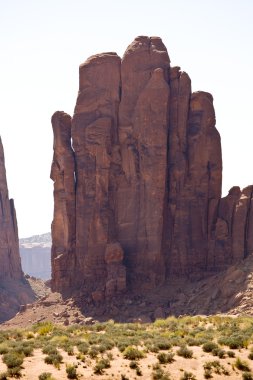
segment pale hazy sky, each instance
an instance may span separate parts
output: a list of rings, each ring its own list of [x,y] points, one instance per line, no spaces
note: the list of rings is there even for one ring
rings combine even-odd
[[[223,192],[225,196],[231,186],[236,185],[243,187],[253,183],[253,98],[252,94],[253,86],[253,0],[127,0],[0,0],[0,104],[1,110],[0,133],[4,144],[9,190],[10,196],[15,199],[20,237],[49,232],[53,211],[53,186],[49,178],[52,155],[52,133],[50,121],[51,115],[58,109],[72,114],[78,90],[78,65],[91,55],[105,51],[116,51],[120,56],[137,35],[160,36],[166,45],[173,65],[178,65],[191,76],[193,90],[204,90],[212,93],[216,111],[217,127],[221,135],[223,151]]]

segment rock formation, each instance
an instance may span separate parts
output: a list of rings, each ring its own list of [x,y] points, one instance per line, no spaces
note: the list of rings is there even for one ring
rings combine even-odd
[[[171,67],[167,51],[160,37],[136,37],[121,59],[114,53],[107,53],[91,56],[80,68],[79,91],[73,118],[63,112],[56,112],[52,118],[54,134],[54,154],[51,176],[54,182],[54,219],[52,225],[52,285],[54,290],[65,292],[76,290],[87,291],[98,302],[128,288],[139,291],[155,287],[171,276],[194,275],[209,271],[217,271],[253,253],[253,229],[252,186],[241,191],[236,187],[230,190],[228,197],[221,198],[222,164],[220,137],[215,125],[215,114],[212,95],[205,92],[191,92],[191,82],[189,76],[178,67]]]
[[[62,287],[62,280],[64,279],[66,287],[73,287],[72,278],[75,279],[75,265],[76,261],[75,254],[75,235],[76,215],[75,208],[76,204],[75,197],[75,163],[74,154],[71,145],[71,117],[64,113],[58,112],[53,115],[52,120],[54,135],[54,156],[51,171],[51,177],[54,182],[54,219],[52,225],[52,273],[54,280],[54,285],[57,289]]]
[[[4,153],[1,138],[0,139],[0,322],[14,315],[19,309],[20,303],[28,302],[33,299],[33,294],[30,288],[26,282],[21,267],[21,262],[19,252],[19,247],[18,232],[15,208],[13,199],[9,199],[6,176]]]
[[[4,279],[9,278],[15,280],[20,280],[23,275],[21,267],[21,262],[19,254],[19,245],[17,225],[16,214],[13,199],[9,199],[8,194],[5,166],[4,153],[1,138],[0,141],[0,281]]]

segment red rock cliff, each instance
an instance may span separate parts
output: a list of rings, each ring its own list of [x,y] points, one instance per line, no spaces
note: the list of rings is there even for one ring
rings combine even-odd
[[[9,278],[15,280],[19,280],[23,277],[23,273],[21,267],[21,261],[19,253],[19,246],[17,225],[15,208],[13,199],[9,199],[8,194],[5,166],[3,146],[0,138],[0,281]]]
[[[215,125],[215,115],[212,96],[205,92],[191,92],[191,82],[189,76],[177,67],[170,67],[170,60],[166,48],[159,37],[136,37],[121,59],[114,53],[106,53],[93,56],[80,66],[79,92],[73,118],[61,112],[54,113],[52,120],[54,135],[54,156],[51,176],[54,181],[55,208],[52,229],[53,246],[52,250],[53,288],[59,291],[86,290],[99,299],[120,292],[126,288],[147,289],[156,286],[172,275],[182,275],[220,269],[229,264],[246,256],[253,250],[253,239],[252,228],[253,220],[251,187],[244,189],[234,188],[227,197],[221,199],[222,163],[220,137]]]
[[[6,176],[4,154],[2,143],[0,137],[0,323],[7,319],[9,319],[15,315],[19,309],[21,304],[28,303],[34,300],[34,294],[24,277],[21,267],[21,261],[19,251],[18,229],[17,226],[16,214],[13,199],[9,199]]]

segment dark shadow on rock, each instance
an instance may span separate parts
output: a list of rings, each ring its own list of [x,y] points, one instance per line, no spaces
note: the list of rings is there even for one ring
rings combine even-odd
[[[21,280],[3,279],[0,284],[0,324],[14,317],[19,311],[21,306],[35,301],[36,297],[35,293],[32,289],[29,283],[26,278],[22,278]]]

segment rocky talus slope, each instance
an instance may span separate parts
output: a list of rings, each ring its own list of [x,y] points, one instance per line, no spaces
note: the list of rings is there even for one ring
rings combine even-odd
[[[9,200],[5,166],[4,153],[2,143],[0,138],[0,322],[15,315],[22,303],[31,301],[35,298],[31,289],[24,277],[21,267],[21,262],[19,252],[18,237],[18,233],[16,215],[13,198]]]
[[[253,284],[253,256],[251,255],[236,265],[232,265],[227,269],[216,274],[208,275],[203,279],[170,278],[161,286],[148,292],[140,293],[139,291],[126,293],[109,299],[95,301],[92,297],[87,297],[81,294],[65,299],[58,293],[50,291],[41,280],[28,279],[39,300],[33,303],[21,306],[20,310],[15,317],[1,325],[1,329],[16,327],[25,327],[37,322],[48,321],[67,326],[71,324],[89,325],[99,321],[104,321],[111,319],[121,322],[134,322],[147,323],[167,316],[224,314],[229,315],[253,315],[253,300],[252,296]]]
[[[247,257],[253,252],[253,230],[252,185],[244,189],[233,187],[225,198],[221,198],[222,162],[220,137],[215,125],[215,114],[212,95],[204,91],[192,92],[190,77],[178,67],[171,67],[168,52],[160,38],[139,36],[128,47],[122,59],[115,53],[95,54],[79,67],[79,90],[73,117],[63,112],[56,112],[52,118],[54,137],[54,153],[51,174],[54,184],[54,217],[52,225],[52,285],[54,290],[71,294],[80,289],[95,300],[107,299],[125,290],[151,291],[175,276],[196,278],[221,271]]]

